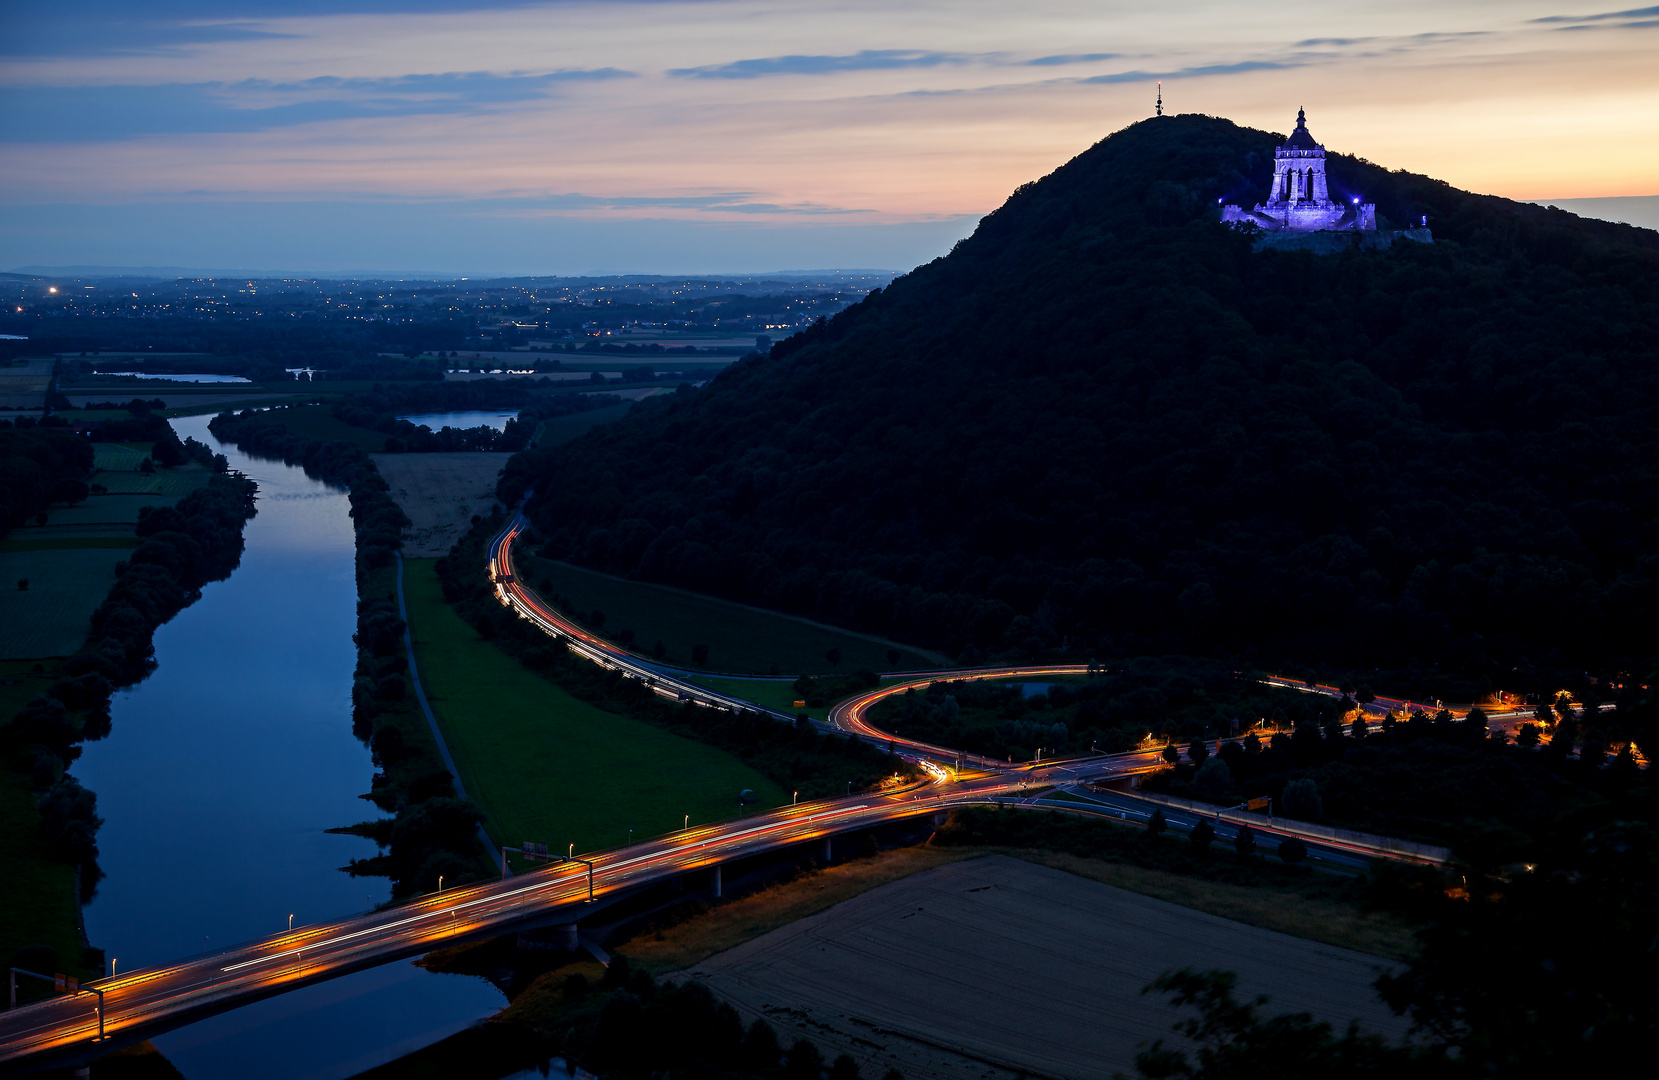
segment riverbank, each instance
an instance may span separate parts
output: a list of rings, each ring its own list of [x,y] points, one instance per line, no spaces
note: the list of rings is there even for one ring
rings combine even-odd
[[[57,613],[58,627],[41,642],[80,644],[71,654],[5,662],[0,715],[9,718],[0,729],[0,857],[8,871],[0,880],[0,954],[17,966],[90,978],[104,973],[104,953],[86,940],[79,906],[94,895],[100,879],[97,798],[71,772],[86,743],[109,735],[111,694],[144,680],[152,670],[155,631],[198,598],[203,585],[229,576],[241,559],[244,526],[254,515],[256,486],[199,443],[171,438],[166,455],[153,442],[137,447],[98,443],[92,499],[125,499],[119,509],[52,508],[32,529],[41,535],[12,540],[34,558],[50,553],[69,557],[64,604],[74,600],[74,611]],[[24,632],[32,643],[40,633],[23,612],[8,610],[9,633]],[[86,577],[107,582],[94,606]],[[73,620],[85,627],[77,640],[66,633]],[[19,992],[31,998],[40,991],[25,986]],[[151,455],[173,463],[157,467]]]

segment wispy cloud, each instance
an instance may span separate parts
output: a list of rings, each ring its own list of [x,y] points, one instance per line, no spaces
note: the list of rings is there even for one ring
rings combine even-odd
[[[557,195],[521,197],[499,197],[480,204],[485,208],[474,212],[498,216],[537,216],[572,212],[676,210],[726,214],[763,215],[843,216],[876,213],[870,209],[838,207],[809,202],[780,203],[760,201],[754,192],[734,192],[653,196],[609,196],[572,193]]]
[[[309,123],[377,117],[464,114],[550,97],[559,82],[633,77],[633,73],[614,68],[564,70],[546,73],[497,75],[484,72],[421,74],[387,78],[319,78],[286,84],[264,81],[181,83],[140,86],[17,87],[0,90],[0,142],[73,142],[115,140],[153,135],[252,132]]]
[[[1234,74],[1257,71],[1285,69],[1304,66],[1303,62],[1288,60],[1278,61],[1247,61],[1225,64],[1196,66],[1161,72],[1131,71],[1084,78],[1078,81],[1087,84],[1114,84],[1146,81]]]
[[[974,54],[910,50],[864,50],[845,55],[791,55],[741,60],[728,63],[687,68],[670,69],[669,75],[708,79],[751,79],[782,75],[808,75],[879,70],[926,68],[973,63],[984,60],[984,54]]]
[[[1583,23],[1628,20],[1645,20],[1659,17],[1659,6],[1582,15],[1557,15],[1532,19],[1530,22],[1538,24]],[[1654,25],[1644,21],[1625,24],[1639,26]]]
[[[1121,54],[1111,53],[1089,53],[1085,54],[1064,54],[1041,57],[1022,62],[1026,66],[1055,66],[1095,62],[1116,58]]]
[[[667,73],[674,76],[708,79],[750,79],[787,75],[816,75],[885,70],[937,68],[951,66],[980,65],[1001,67],[1034,66],[1046,67],[1098,62],[1119,56],[1114,53],[1059,54],[1021,60],[1001,52],[971,53],[919,50],[864,50],[856,53],[839,55],[790,55],[749,59],[697,67],[672,69]]]

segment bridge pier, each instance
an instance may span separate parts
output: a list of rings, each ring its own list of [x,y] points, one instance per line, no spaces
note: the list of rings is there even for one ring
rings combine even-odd
[[[826,835],[823,839],[822,852],[822,864],[827,865],[833,861],[833,849],[831,836]]]
[[[723,884],[722,875],[722,866],[716,865],[712,868],[711,875],[711,883],[710,887],[712,897],[717,899],[722,897],[722,888]]]
[[[540,950],[575,951],[580,948],[578,936],[579,928],[577,923],[571,922],[519,932],[518,941],[521,947]]]

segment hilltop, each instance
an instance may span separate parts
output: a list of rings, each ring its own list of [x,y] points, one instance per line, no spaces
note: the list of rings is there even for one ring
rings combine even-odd
[[[1022,186],[951,252],[696,389],[652,400],[567,446],[516,460],[502,493],[537,487],[528,511],[553,556],[614,573],[679,585],[943,649],[960,658],[1183,652],[1350,668],[1437,665],[1484,689],[1575,666],[1611,672],[1655,653],[1659,570],[1659,234],[1469,192],[1332,153],[1332,181],[1376,204],[1383,229],[1427,222],[1435,241],[1331,254],[1263,249],[1217,221],[1217,203],[1261,199],[1281,136],[1198,115],[1146,120],[1109,136],[1042,180]]]

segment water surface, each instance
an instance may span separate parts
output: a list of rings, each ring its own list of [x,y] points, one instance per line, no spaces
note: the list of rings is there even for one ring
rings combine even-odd
[[[259,514],[247,525],[242,563],[227,580],[206,585],[201,599],[156,632],[156,671],[112,700],[112,734],[88,746],[72,771],[98,795],[100,863],[108,874],[85,913],[88,936],[126,971],[283,930],[291,913],[296,926],[349,915],[388,898],[385,879],[349,877],[336,869],[377,849],[364,838],[326,834],[325,829],[381,815],[358,795],[368,790],[374,769],[366,748],[352,735],[350,695],[355,659],[353,544],[346,494],[279,462],[251,459],[208,433],[206,416],[173,420],[176,431],[207,443],[260,484]],[[296,992],[194,1025],[155,1040],[191,1080],[219,1077],[341,1077],[455,1030],[500,1008],[502,996],[481,981],[431,975],[400,963]]]

